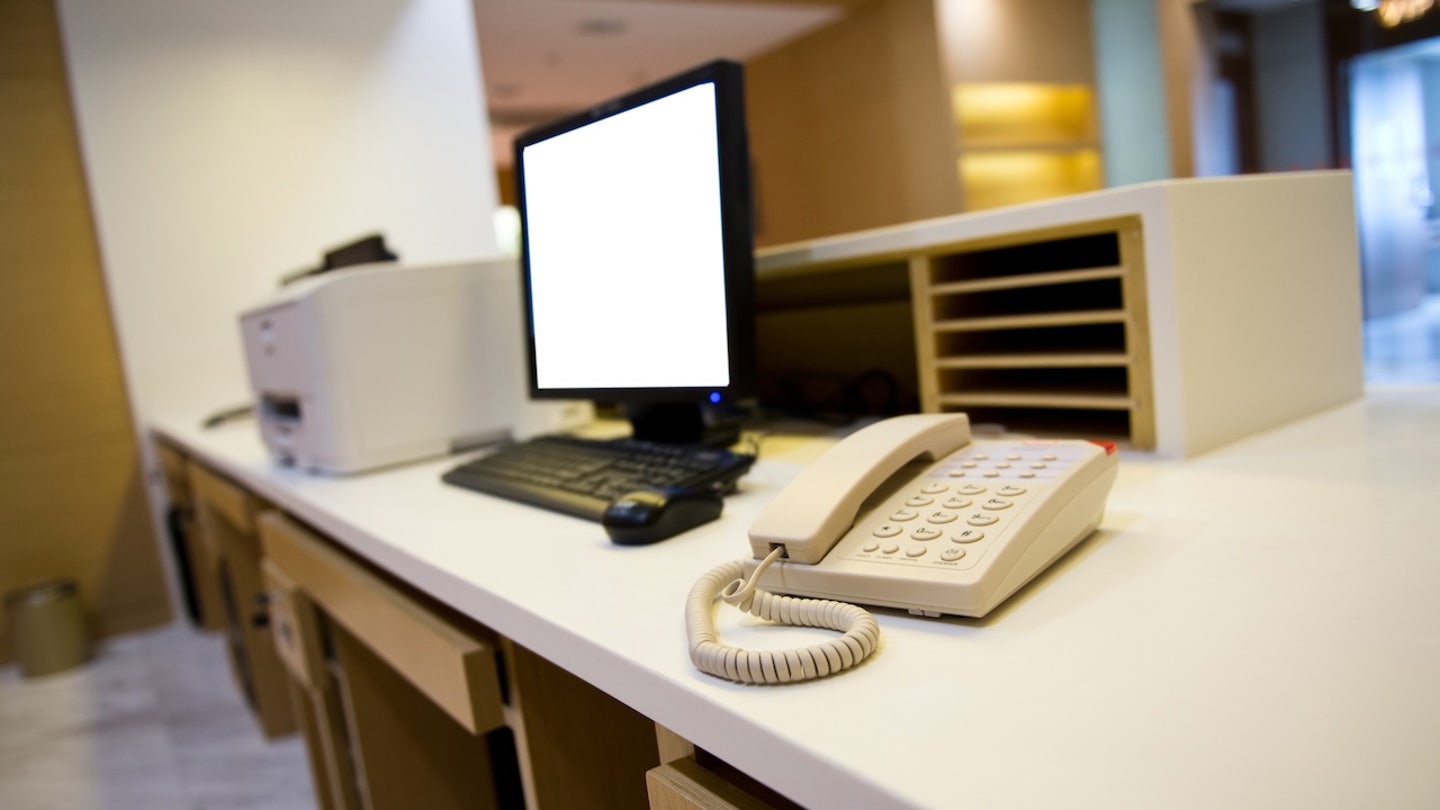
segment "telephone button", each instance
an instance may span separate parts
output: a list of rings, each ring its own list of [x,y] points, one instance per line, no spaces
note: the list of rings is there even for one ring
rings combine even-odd
[[[880,549],[879,542],[871,541],[866,543],[862,547],[862,551],[869,553],[872,553]]]
[[[1027,479],[1036,477],[1036,473],[1029,471],[1023,471],[1018,474],[1020,478],[1024,478]]]
[[[954,496],[943,502],[942,506],[947,509],[951,509],[955,510],[967,508],[973,504],[972,500],[966,497]]]
[[[999,518],[995,516],[981,513],[974,513],[967,519],[967,523],[972,526],[989,526],[998,522]]]
[[[985,533],[977,529],[967,529],[961,531],[952,537],[952,541],[956,543],[967,544],[977,542],[985,538]]]
[[[945,492],[949,489],[948,485],[938,482],[933,482],[926,484],[920,489],[923,494],[937,494]]]
[[[966,553],[965,549],[954,547],[947,547],[941,553],[941,559],[945,561],[955,561],[964,557]]]
[[[967,484],[959,488],[958,492],[963,495],[978,495],[988,491],[986,486],[975,484]]]
[[[957,519],[957,515],[953,512],[937,511],[929,514],[926,519],[928,523],[935,524],[943,524],[952,522]]]
[[[982,502],[982,508],[991,511],[997,511],[1007,509],[1013,506],[1014,502],[1004,498],[997,497],[993,497]]]
[[[972,457],[977,460],[987,460],[991,457],[985,453],[977,453]]]
[[[1005,497],[1013,497],[1021,495],[1027,491],[1025,487],[1014,485],[1007,485],[997,490],[997,495]]]
[[[922,526],[915,529],[911,534],[911,538],[921,541],[927,541],[935,539],[943,535],[940,530],[926,526]]]
[[[899,551],[899,544],[891,543],[883,545],[882,552],[887,555],[892,555]]]
[[[933,498],[921,495],[917,495],[912,497],[905,501],[905,506],[916,507],[926,506],[933,503]]]
[[[902,522],[913,520],[919,517],[919,513],[913,509],[904,508],[895,510],[890,516],[890,520]]]
[[[884,538],[893,537],[903,533],[903,528],[892,523],[886,523],[875,528],[872,533],[874,537]]]
[[[999,477],[1000,473],[996,470],[987,470],[983,472],[983,476],[987,478],[994,478]]]
[[[926,548],[922,546],[915,546],[907,549],[906,552],[907,557],[916,558],[926,555]]]

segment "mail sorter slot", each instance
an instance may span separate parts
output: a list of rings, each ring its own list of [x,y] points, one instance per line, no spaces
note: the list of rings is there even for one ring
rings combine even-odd
[[[976,281],[965,285],[932,286],[934,320],[938,325],[958,321],[976,320],[993,328],[1023,328],[1044,322],[1039,316],[1060,314],[1124,312],[1120,268],[1101,268],[1087,273],[1076,271],[1049,276],[1050,283],[1043,285],[993,288]]]
[[[1114,230],[1099,230],[1101,232],[1069,236],[1057,234],[1048,237],[1041,235],[1007,245],[986,248],[981,246],[957,250],[951,254],[938,256],[932,271],[931,282],[936,285],[972,282],[992,282],[1008,278],[1015,284],[1041,283],[1043,277],[1053,274],[1119,265],[1122,260],[1120,242]]]
[[[479,734],[501,727],[504,722],[495,640],[484,630],[458,622],[365,566],[297,522],[275,511],[260,516],[260,533],[266,557],[334,622],[340,625],[468,731]],[[308,669],[319,663],[305,659],[302,666]]]

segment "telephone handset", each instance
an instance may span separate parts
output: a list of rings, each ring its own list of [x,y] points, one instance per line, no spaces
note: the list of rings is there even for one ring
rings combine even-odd
[[[902,467],[918,458],[939,459],[964,446],[970,439],[969,420],[964,414],[911,414],[877,422],[834,446],[821,460],[803,470],[752,524],[749,535],[753,553],[761,560],[776,546],[785,547],[783,558],[799,563],[818,563],[834,543],[852,524],[863,502]]]
[[[753,557],[716,568],[693,587],[686,609],[692,661],[705,672],[741,682],[788,682],[833,673],[859,662],[874,649],[879,629],[868,612],[839,600],[904,609],[918,615],[983,616],[1096,529],[1118,469],[1114,445],[1080,440],[996,440],[972,442],[965,414],[917,414],[891,418],[868,426],[837,443],[796,477],[755,520],[749,533]],[[799,650],[749,652],[721,645],[714,631],[711,611],[715,596],[770,621],[836,629],[845,634],[830,642]]]

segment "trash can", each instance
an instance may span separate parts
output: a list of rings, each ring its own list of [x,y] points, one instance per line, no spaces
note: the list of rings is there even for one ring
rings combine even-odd
[[[54,579],[36,583],[10,592],[5,597],[12,646],[22,677],[29,678],[60,672],[81,665],[88,657],[88,638],[76,583],[68,579]]]

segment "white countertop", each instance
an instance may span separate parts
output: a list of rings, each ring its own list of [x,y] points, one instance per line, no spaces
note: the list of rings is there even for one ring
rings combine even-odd
[[[316,477],[272,465],[247,420],[206,432],[192,420],[156,419],[151,425],[223,471],[399,577],[564,667],[794,800],[809,807],[1438,807],[1440,799],[1440,386],[1371,389],[1366,399],[1183,462],[1126,453],[1101,530],[985,620],[925,619],[877,609],[883,636],[877,655],[857,669],[815,683],[762,687],[725,683],[693,670],[687,656],[682,607],[691,584],[710,567],[746,554],[745,527],[787,480],[826,446],[825,441],[772,437],[721,520],[654,546],[613,546],[598,525],[450,487],[438,481],[451,459],[343,479]],[[722,605],[720,631],[731,644],[781,647],[807,643],[817,631],[769,628]]]

